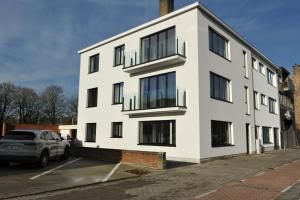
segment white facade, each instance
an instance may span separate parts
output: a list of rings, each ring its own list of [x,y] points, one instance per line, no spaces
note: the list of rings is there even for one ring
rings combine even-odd
[[[278,103],[276,105],[277,114],[270,113],[268,106],[261,105],[259,110],[254,110],[253,91],[257,92],[278,101],[277,85],[271,86],[267,81],[267,75],[263,75],[253,69],[251,61],[253,57],[275,73],[274,83],[277,79],[277,67],[269,60],[246,42],[199,3],[196,3],[186,7],[130,30],[80,51],[80,76],[78,122],[78,139],[83,142],[83,146],[87,147],[166,152],[167,158],[173,160],[197,162],[201,159],[234,154],[247,153],[246,124],[249,124],[248,153],[255,152],[255,126],[259,126],[260,131],[257,137],[262,140],[262,127],[270,127],[270,144],[263,144],[267,148],[272,148],[274,144],[273,130],[280,127]],[[140,101],[141,79],[171,72],[175,72],[176,82],[176,105],[166,108],[121,110],[128,105],[128,97],[136,98],[136,105]],[[141,38],[164,30],[175,26],[176,37],[175,44],[177,50],[175,55],[170,56],[123,69],[123,65],[114,66],[115,47],[125,44],[125,67],[130,61],[129,57],[140,59]],[[175,135],[170,136],[168,140],[176,140],[172,145],[140,145],[139,122],[146,121],[161,121],[164,120],[175,120]],[[230,80],[230,102],[223,101],[211,98],[211,87],[210,76],[211,72]],[[220,147],[212,147],[212,134],[211,126],[212,120],[230,122],[229,140],[231,145],[227,145]],[[228,60],[210,50],[209,43],[209,32],[210,28],[228,40]],[[113,104],[113,84],[123,82],[124,105],[120,104]],[[87,107],[88,91],[92,88],[98,88],[97,107]],[[87,123],[96,123],[96,137],[94,142],[86,142]],[[90,57],[99,53],[99,70],[93,73],[89,73]],[[112,122],[122,122],[122,137],[112,137]],[[248,89],[249,112],[246,116],[245,93],[245,85]],[[246,67],[244,67],[244,51],[246,55]],[[137,56],[131,54],[137,49]],[[248,72],[244,78],[246,68]],[[171,126],[166,128],[171,131]]]

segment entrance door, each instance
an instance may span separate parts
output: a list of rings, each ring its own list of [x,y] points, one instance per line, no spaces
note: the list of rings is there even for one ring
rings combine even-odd
[[[250,154],[250,147],[249,144],[250,146],[249,138],[249,134],[250,130],[249,132],[250,126],[250,124],[246,124],[246,140],[247,154]]]
[[[278,134],[278,128],[274,128],[273,130],[274,132],[273,136],[274,134],[274,147],[275,149],[279,149],[279,143],[278,139],[279,141]]]

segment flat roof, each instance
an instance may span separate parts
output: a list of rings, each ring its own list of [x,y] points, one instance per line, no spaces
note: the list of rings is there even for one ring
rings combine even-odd
[[[209,17],[216,22],[244,44],[260,57],[269,63],[273,67],[277,70],[279,69],[273,62],[250,43],[223,21],[207,8],[199,2],[196,2],[192,4],[165,15],[158,18],[145,23],[141,25],[119,34],[92,45],[82,49],[77,52],[80,54],[96,48],[98,47],[119,39],[136,32],[164,21],[182,14],[189,11],[197,8],[198,9],[204,13]]]

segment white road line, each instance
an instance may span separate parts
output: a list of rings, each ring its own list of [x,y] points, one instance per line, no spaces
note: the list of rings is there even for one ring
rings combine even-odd
[[[240,182],[245,182],[246,180],[247,179],[244,179],[240,180]]]
[[[195,197],[196,198],[200,198],[208,195],[217,191],[218,190],[212,190],[212,191],[205,193]]]
[[[281,191],[283,193],[289,190],[292,186],[293,185],[291,185],[287,187]]]
[[[257,174],[254,176],[259,176],[265,173],[266,172],[262,172]]]
[[[119,163],[115,165],[115,166],[107,175],[102,181],[103,182],[104,182],[108,181],[118,168],[121,164],[122,163]]]
[[[83,158],[80,158],[82,157],[78,158],[69,162],[66,163],[55,168],[48,171],[42,173],[33,177],[32,177],[28,179],[33,180],[37,178],[47,174],[63,167],[73,163]]]

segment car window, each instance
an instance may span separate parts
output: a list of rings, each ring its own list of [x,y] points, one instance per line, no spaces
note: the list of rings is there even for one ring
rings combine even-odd
[[[57,134],[53,132],[52,131],[53,138],[56,139],[60,140],[60,137],[57,135],[59,134]]]
[[[9,131],[3,138],[3,139],[14,140],[33,140],[35,137],[36,136],[35,133],[31,132],[23,131]]]
[[[54,140],[53,136],[52,136],[51,132],[45,132],[46,134],[46,140]]]
[[[46,133],[45,132],[41,134],[40,139],[43,140],[47,140]]]

